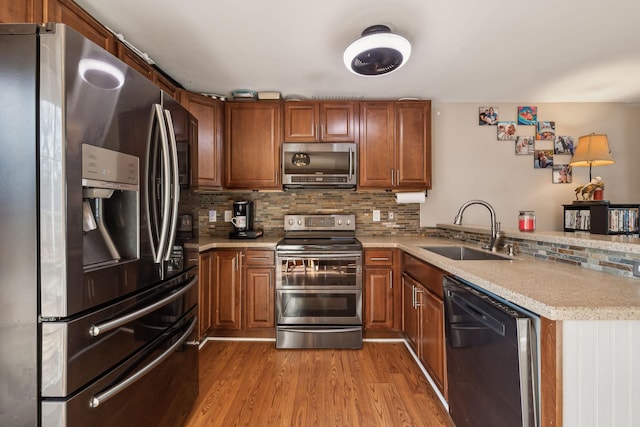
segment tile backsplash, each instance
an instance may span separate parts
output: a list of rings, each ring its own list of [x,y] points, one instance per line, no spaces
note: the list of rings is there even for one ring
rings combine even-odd
[[[298,190],[282,192],[234,192],[204,193],[184,190],[181,194],[181,213],[192,213],[194,220],[194,234],[202,236],[226,236],[232,229],[231,223],[224,222],[224,210],[232,211],[233,201],[252,200],[255,206],[255,228],[264,230],[265,235],[281,235],[283,231],[283,219],[285,214],[330,214],[337,213],[354,214],[356,218],[356,234],[363,236],[413,236],[427,233],[427,229],[420,229],[420,205],[416,203],[398,204],[394,192],[357,192],[345,190],[322,191],[318,190]],[[209,222],[209,210],[215,210],[217,214],[217,222]],[[373,221],[373,209],[380,211],[381,219],[378,223]],[[393,219],[389,220],[389,213],[393,214]]]

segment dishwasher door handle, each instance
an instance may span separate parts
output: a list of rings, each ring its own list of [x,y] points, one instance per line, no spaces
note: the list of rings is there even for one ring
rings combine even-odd
[[[497,320],[476,305],[452,291],[448,291],[448,296],[451,301],[471,316],[477,321],[502,336],[505,336],[506,332],[506,327],[504,323]]]

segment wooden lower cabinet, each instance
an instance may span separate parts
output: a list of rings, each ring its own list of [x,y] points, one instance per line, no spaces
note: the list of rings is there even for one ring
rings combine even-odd
[[[199,268],[200,298],[199,302],[200,324],[200,337],[215,334],[224,335],[226,331],[237,335],[250,330],[275,328],[274,306],[275,294],[275,258],[273,250],[246,249],[216,249],[200,253],[199,258]]]
[[[214,250],[212,253],[212,264],[213,268],[212,283],[212,329],[240,330],[242,326],[241,320],[242,316],[241,292],[242,250]]]
[[[275,303],[275,264],[274,252],[271,250],[245,250],[245,292],[244,329],[265,328],[275,328],[275,323],[274,305]]]
[[[403,254],[402,269],[403,333],[423,365],[445,398],[447,398],[446,347],[444,323],[444,304],[442,296],[442,280],[444,276],[444,272],[407,254]]]
[[[199,288],[199,338],[206,336],[210,329],[212,324],[211,307],[211,287],[213,268],[213,261],[212,252],[206,252],[199,255],[198,260]]]
[[[396,282],[397,257],[397,252],[392,249],[365,249],[364,254],[364,300],[363,304],[364,326],[365,331],[400,331],[401,321],[400,291]]]

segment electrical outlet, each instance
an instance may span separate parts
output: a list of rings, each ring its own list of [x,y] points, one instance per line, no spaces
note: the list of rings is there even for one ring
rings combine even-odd
[[[209,222],[212,223],[217,221],[217,214],[215,210],[209,210]]]
[[[224,221],[227,222],[231,222],[232,216],[232,211],[228,210],[225,210],[224,213]]]
[[[380,215],[380,210],[373,210],[373,221],[375,222],[379,222],[381,218]]]
[[[395,219],[395,213],[393,212],[389,212],[388,215],[388,220],[390,221],[394,221]]]
[[[640,260],[634,260],[633,263],[633,276],[640,277]]]

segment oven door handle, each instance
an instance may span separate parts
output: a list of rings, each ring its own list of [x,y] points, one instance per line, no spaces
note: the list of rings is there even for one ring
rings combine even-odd
[[[187,292],[198,280],[198,276],[194,276],[183,288],[163,299],[127,315],[93,325],[89,329],[89,333],[92,337],[96,337],[103,333],[107,332],[154,311],[159,308],[177,299]]]
[[[362,252],[345,252],[321,253],[316,253],[304,251],[305,252],[294,251],[279,251],[276,255],[280,260],[284,260],[291,259],[296,260],[310,258],[333,258],[340,257],[338,258],[353,257],[362,257]]]
[[[184,344],[189,336],[193,331],[197,322],[197,317],[194,317],[186,332],[168,349],[158,357],[142,369],[118,384],[100,393],[95,395],[90,398],[89,406],[92,408],[96,408],[134,383],[156,367],[177,350],[180,346]]]
[[[346,328],[312,329],[300,329],[284,327],[280,327],[277,329],[284,331],[290,332],[305,333],[336,333],[357,332],[362,330],[362,327]]]

